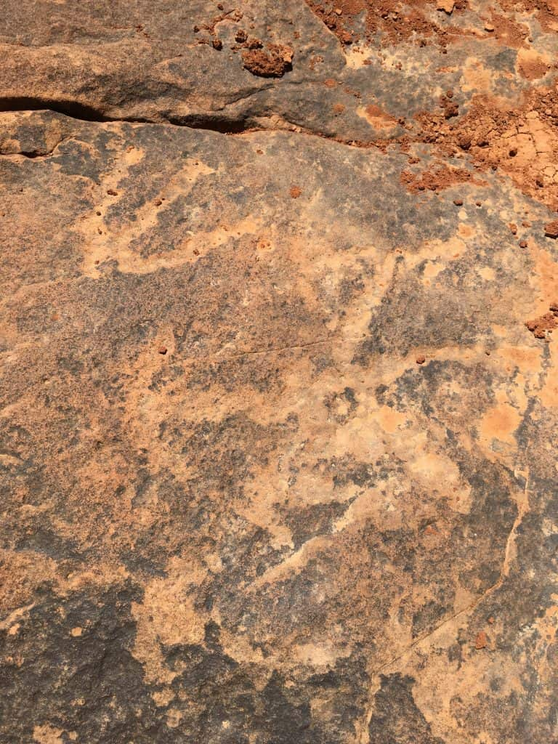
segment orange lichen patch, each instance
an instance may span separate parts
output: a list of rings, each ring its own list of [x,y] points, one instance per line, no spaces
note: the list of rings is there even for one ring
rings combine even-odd
[[[453,168],[445,165],[441,165],[432,170],[428,170],[417,174],[406,171],[402,172],[400,179],[402,184],[412,193],[428,190],[438,192],[455,185],[468,182],[471,182],[478,185],[482,185],[481,181],[475,179],[469,171],[463,169]]]
[[[458,231],[459,235],[465,239],[470,238],[474,236],[476,231],[473,226],[464,223],[460,223],[458,227]]]
[[[431,452],[421,454],[419,449],[418,456],[411,458],[409,462],[409,472],[413,474],[413,479],[430,489],[447,489],[451,487],[458,487],[460,482],[460,477],[459,470],[453,461],[446,456]]]
[[[490,267],[486,266],[478,268],[478,274],[486,281],[494,281],[496,277],[496,272]]]
[[[460,89],[464,92],[469,92],[474,91],[478,93],[489,93],[491,90],[491,85],[493,76],[493,72],[484,66],[481,60],[471,57],[466,60],[462,72],[462,78],[463,82]]]
[[[377,418],[380,425],[385,432],[392,434],[397,431],[400,427],[404,425],[407,420],[405,414],[398,411],[393,408],[384,405],[377,413]]]
[[[458,234],[454,235],[448,240],[435,240],[425,243],[421,251],[414,256],[412,260],[416,260],[417,264],[422,261],[427,260],[437,264],[441,261],[445,264],[447,262],[458,258],[466,252],[467,248],[467,244],[464,238],[470,237],[462,234],[460,229],[458,229]]]
[[[515,444],[513,435],[521,422],[521,417],[516,409],[507,403],[501,403],[487,411],[482,420],[480,428],[480,433],[482,438],[489,442],[495,439]]]
[[[438,263],[429,261],[424,267],[423,275],[425,279],[427,284],[429,284],[429,280],[434,278],[444,269],[444,265],[440,262]],[[422,355],[416,359],[417,363],[422,364],[427,359]],[[419,362],[418,359],[422,359],[424,361]]]
[[[539,292],[537,304],[532,314],[546,314],[558,299],[558,262],[554,261],[548,251],[540,248],[536,245],[532,245],[530,250],[534,263],[535,282]]]
[[[538,373],[541,368],[541,356],[539,348],[510,346],[510,347],[500,347],[498,354],[503,360],[510,363],[521,371],[531,373]]]

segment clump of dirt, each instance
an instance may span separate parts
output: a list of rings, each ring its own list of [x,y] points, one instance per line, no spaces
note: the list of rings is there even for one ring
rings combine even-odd
[[[446,188],[467,182],[471,182],[477,185],[484,185],[484,182],[476,180],[470,172],[464,169],[452,168],[446,165],[441,165],[436,168],[418,173],[414,173],[407,171],[403,171],[400,178],[401,182],[409,192],[414,193],[427,190],[438,193]]]
[[[292,69],[292,62],[294,54],[292,48],[286,45],[278,44],[269,44],[266,50],[262,49],[247,49],[242,52],[243,66],[254,75],[264,77],[281,77],[288,71]]]
[[[320,19],[338,38],[344,44],[348,45],[359,39],[347,26],[347,19],[361,12],[365,3],[356,0],[352,3],[353,11],[352,13],[341,7],[334,8],[330,7],[331,3],[325,3],[318,0],[306,0],[309,7]],[[340,2],[338,6],[347,6],[348,2]]]
[[[440,27],[430,16],[439,8],[437,0],[354,0],[305,0],[311,9],[338,38],[345,45],[360,41],[360,30],[363,20],[365,36],[370,39],[379,34],[384,42],[395,44],[406,42],[414,42],[425,46],[426,40],[434,40],[444,47],[450,40],[452,35],[463,35],[462,31],[457,28]],[[457,13],[467,8],[467,0],[455,0],[449,13]]]
[[[558,219],[553,221],[545,225],[545,236],[549,237],[553,239],[558,239]]]
[[[440,97],[440,105],[444,112],[444,116],[445,120],[458,116],[459,112],[459,107],[457,103],[453,100],[453,91],[449,91]]]
[[[498,4],[504,13],[523,15],[532,15],[539,23],[544,33],[556,33],[555,23],[557,12],[556,4],[551,0],[498,0]]]
[[[513,48],[518,49],[524,45],[526,39],[529,35],[529,28],[525,25],[517,22],[511,17],[503,14],[492,11],[491,18],[491,25],[493,29],[494,36],[501,42],[507,46]]]
[[[477,168],[498,170],[511,178],[523,192],[544,203],[554,210],[558,209],[558,100],[553,89],[546,87],[539,87],[526,92],[519,103],[512,104],[489,96],[478,96],[473,99],[467,113],[448,122],[445,113],[421,113],[416,117],[421,130],[414,140],[438,145],[444,154],[451,156],[461,152],[469,155]]]
[[[516,49],[528,47],[529,28],[527,23],[518,22],[517,17],[530,15],[537,20],[544,33],[556,33],[557,6],[550,0],[494,0],[489,7],[484,3],[471,3],[467,0],[306,0],[307,5],[338,38],[342,44],[346,45],[360,41],[363,35],[369,40],[374,39],[382,45],[388,44],[415,43],[423,46],[437,42],[442,48],[464,36],[478,36],[479,23],[488,34],[503,44]],[[448,24],[448,20],[464,12],[468,12],[471,22],[469,30],[462,24]]]
[[[547,339],[549,333],[558,327],[558,303],[553,303],[550,307],[548,312],[538,318],[532,320],[526,321],[525,325],[533,334],[537,339]]]
[[[551,68],[548,58],[532,50],[522,50],[517,59],[517,66],[519,74],[528,81],[539,80],[545,76]]]
[[[475,639],[475,649],[480,650],[485,649],[488,643],[488,638],[486,632],[480,631],[477,635]]]
[[[234,54],[241,50],[243,65],[252,74],[263,77],[281,77],[288,71],[292,69],[292,61],[295,53],[290,46],[283,44],[269,43],[265,51],[263,42],[249,35],[243,28],[239,27],[236,32],[234,38],[235,43],[228,47]],[[216,16],[209,22],[196,24],[193,31],[197,34],[202,34],[198,40],[198,44],[207,44],[217,51],[221,52],[224,48],[223,40],[218,37],[216,29],[217,25],[225,20],[240,24],[244,14],[238,9],[231,9]],[[218,4],[218,8],[222,9],[222,5]]]

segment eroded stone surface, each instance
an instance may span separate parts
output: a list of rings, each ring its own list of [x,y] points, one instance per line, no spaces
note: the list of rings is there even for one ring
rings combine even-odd
[[[517,72],[525,44],[549,51],[555,39],[552,10],[500,8],[504,19],[529,28],[533,42],[499,21],[498,9],[422,4],[413,11],[435,24],[395,35],[392,16],[376,21],[339,2],[336,25],[328,29],[321,3],[244,4],[222,10],[208,3],[96,3],[85,15],[80,3],[45,3],[42,15],[21,1],[2,17],[1,97],[9,111],[0,114],[1,262],[0,354],[2,521],[2,740],[8,742],[211,742],[222,744],[442,744],[547,742],[556,739],[555,552],[557,382],[552,327],[534,334],[527,324],[552,312],[558,301],[557,243],[544,233],[552,219],[553,179],[554,104],[510,109],[511,100],[544,100],[555,79]],[[251,37],[292,48],[292,68],[275,77],[255,76],[241,64]],[[501,152],[510,120],[522,148],[521,125],[536,116],[548,148],[535,146],[537,162],[511,166]],[[501,99],[497,127],[462,140],[480,101],[473,79]],[[536,191],[528,167],[544,172],[548,188]],[[448,40],[449,25],[467,31]],[[57,111],[31,111],[47,102]],[[157,122],[82,120],[109,118]]]

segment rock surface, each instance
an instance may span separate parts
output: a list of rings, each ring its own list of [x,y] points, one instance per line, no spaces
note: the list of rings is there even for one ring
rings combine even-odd
[[[106,0],[101,2],[9,0],[0,20],[0,285],[1,669],[0,742],[54,744],[534,744],[558,741],[556,565],[557,384],[558,244],[548,230],[558,207],[558,100],[556,95],[557,9],[553,2],[440,3],[428,0],[255,1],[221,5],[205,0]]]

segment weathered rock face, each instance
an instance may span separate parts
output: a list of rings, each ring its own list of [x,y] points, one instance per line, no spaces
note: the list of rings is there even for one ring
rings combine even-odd
[[[78,744],[520,744],[558,741],[556,569],[557,385],[558,256],[551,228],[558,202],[557,9],[552,3],[376,2],[365,0],[214,3],[206,1],[9,2],[0,19],[0,283],[0,462],[2,529],[0,741]]]

